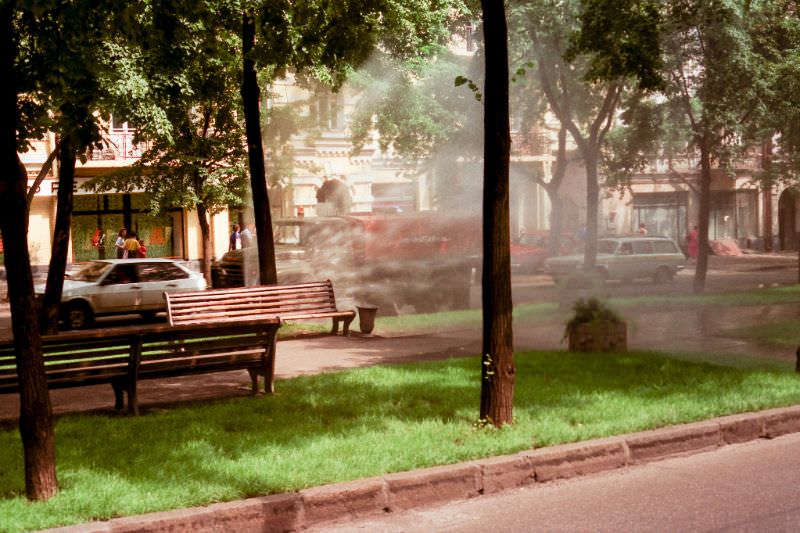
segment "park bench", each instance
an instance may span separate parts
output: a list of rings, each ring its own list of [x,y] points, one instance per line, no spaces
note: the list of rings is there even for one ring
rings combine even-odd
[[[61,334],[42,336],[47,388],[63,388],[102,384],[110,384],[115,392],[115,409],[124,409],[123,393],[127,393],[129,413],[138,415],[137,383],[141,380],[244,369],[250,373],[253,394],[258,394],[258,375],[265,375],[265,391],[274,393],[275,337],[281,322],[276,316],[266,319],[241,321],[235,324],[213,324],[170,327],[165,325],[157,325],[135,330],[123,328],[69,332]],[[4,339],[0,344],[0,393],[18,393],[19,387],[13,341]]]
[[[227,323],[245,319],[278,316],[283,320],[298,320],[332,318],[333,322],[331,333],[336,334],[339,329],[339,322],[343,322],[343,335],[348,334],[350,324],[355,316],[355,311],[340,311],[337,307],[332,282],[326,279],[325,281],[263,286],[216,289],[195,292],[165,293],[166,305],[169,325],[175,325],[222,322]]]

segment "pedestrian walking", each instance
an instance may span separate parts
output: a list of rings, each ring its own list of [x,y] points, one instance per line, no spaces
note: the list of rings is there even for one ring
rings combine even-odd
[[[139,257],[139,253],[140,245],[139,241],[135,232],[130,232],[127,237],[124,243],[124,258],[133,259]]]
[[[242,248],[242,242],[240,228],[239,224],[234,224],[230,237],[229,246],[229,251],[237,250]]]
[[[116,256],[119,260],[120,259],[125,257],[125,242],[127,234],[127,230],[125,228],[121,228],[118,233],[118,236],[115,242]]]
[[[695,225],[692,230],[688,233],[686,238],[687,250],[688,255],[690,260],[696,260],[698,256],[699,250],[699,233],[698,226]]]

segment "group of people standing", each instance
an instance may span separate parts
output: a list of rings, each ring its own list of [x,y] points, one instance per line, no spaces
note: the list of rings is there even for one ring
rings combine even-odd
[[[243,230],[239,224],[234,224],[229,239],[229,251],[236,250],[252,246],[254,244],[253,225],[249,223]]]
[[[118,259],[145,258],[147,253],[144,239],[139,239],[135,232],[128,232],[125,228],[121,228],[118,233],[118,236],[115,242],[116,255]]]

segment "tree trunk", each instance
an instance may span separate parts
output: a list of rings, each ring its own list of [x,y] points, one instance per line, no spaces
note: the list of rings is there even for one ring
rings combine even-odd
[[[196,204],[201,233],[202,249],[202,271],[207,283],[211,286],[212,282],[211,273],[211,258],[212,254],[210,233],[210,226],[207,211],[203,203],[201,202]]]
[[[710,153],[707,140],[707,136],[703,136],[700,144],[701,162],[700,191],[698,254],[695,275],[693,283],[693,292],[700,293],[704,291],[708,266],[708,260],[710,248],[709,241],[710,199],[711,171]]]
[[[261,284],[277,284],[277,274],[270,208],[266,178],[264,155],[260,125],[259,90],[254,62],[250,55],[255,45],[255,17],[249,13],[243,13],[242,31],[243,77],[241,92],[243,101],[251,184],[258,251],[260,280]]]
[[[74,147],[68,137],[64,137],[60,143],[59,156],[59,186],[57,194],[57,203],[54,233],[45,292],[40,313],[43,334],[54,334],[58,332],[58,325],[59,311],[63,289],[63,282],[66,268],[73,204],[73,192],[76,161]]]
[[[17,127],[17,83],[14,67],[16,52],[13,37],[14,2],[4,2],[0,8],[0,75],[4,81],[0,90],[0,164],[4,170],[0,175],[0,229],[2,236],[18,376],[20,387],[20,432],[24,451],[26,496],[32,500],[46,500],[58,492],[55,464],[55,438],[51,406],[44,368],[41,338],[33,294],[33,284],[27,240],[28,214],[26,198],[27,177],[17,155],[16,133]]]
[[[584,256],[584,270],[588,273],[593,273],[596,269],[598,225],[599,197],[598,169],[597,166],[598,154],[598,150],[594,143],[589,141],[590,146],[584,150],[583,157],[586,167],[586,183],[587,187],[586,192],[586,234]]]
[[[512,423],[515,372],[513,348],[510,255],[509,177],[510,145],[507,34],[504,4],[501,0],[482,0],[486,62],[486,81],[484,95],[484,126],[485,132],[484,153],[483,236],[483,265],[482,284],[483,340],[480,418],[498,427]]]
[[[772,176],[769,174],[767,180],[762,184],[763,204],[763,230],[764,252],[773,252],[773,229],[772,216],[773,212],[772,197]],[[772,141],[769,139],[762,143],[762,169],[768,172],[771,170],[773,148]]]
[[[550,235],[548,243],[548,252],[550,256],[560,255],[561,249],[561,241],[563,230],[563,200],[558,196],[558,192],[565,176],[568,162],[566,150],[567,130],[565,125],[561,124],[558,135],[558,146],[555,166],[550,182],[544,185],[544,189],[548,195],[551,205],[550,222]]]
[[[556,256],[561,254],[561,236],[563,232],[563,200],[559,197],[556,188],[546,187],[545,190],[547,193],[551,204],[550,221],[550,228],[548,244],[548,256]]]

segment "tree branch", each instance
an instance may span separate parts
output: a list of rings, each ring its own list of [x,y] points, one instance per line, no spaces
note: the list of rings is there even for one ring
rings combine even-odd
[[[27,192],[26,199],[28,210],[29,210],[37,190],[49,172],[60,148],[61,141],[58,141],[46,160],[43,164],[32,185]]]

